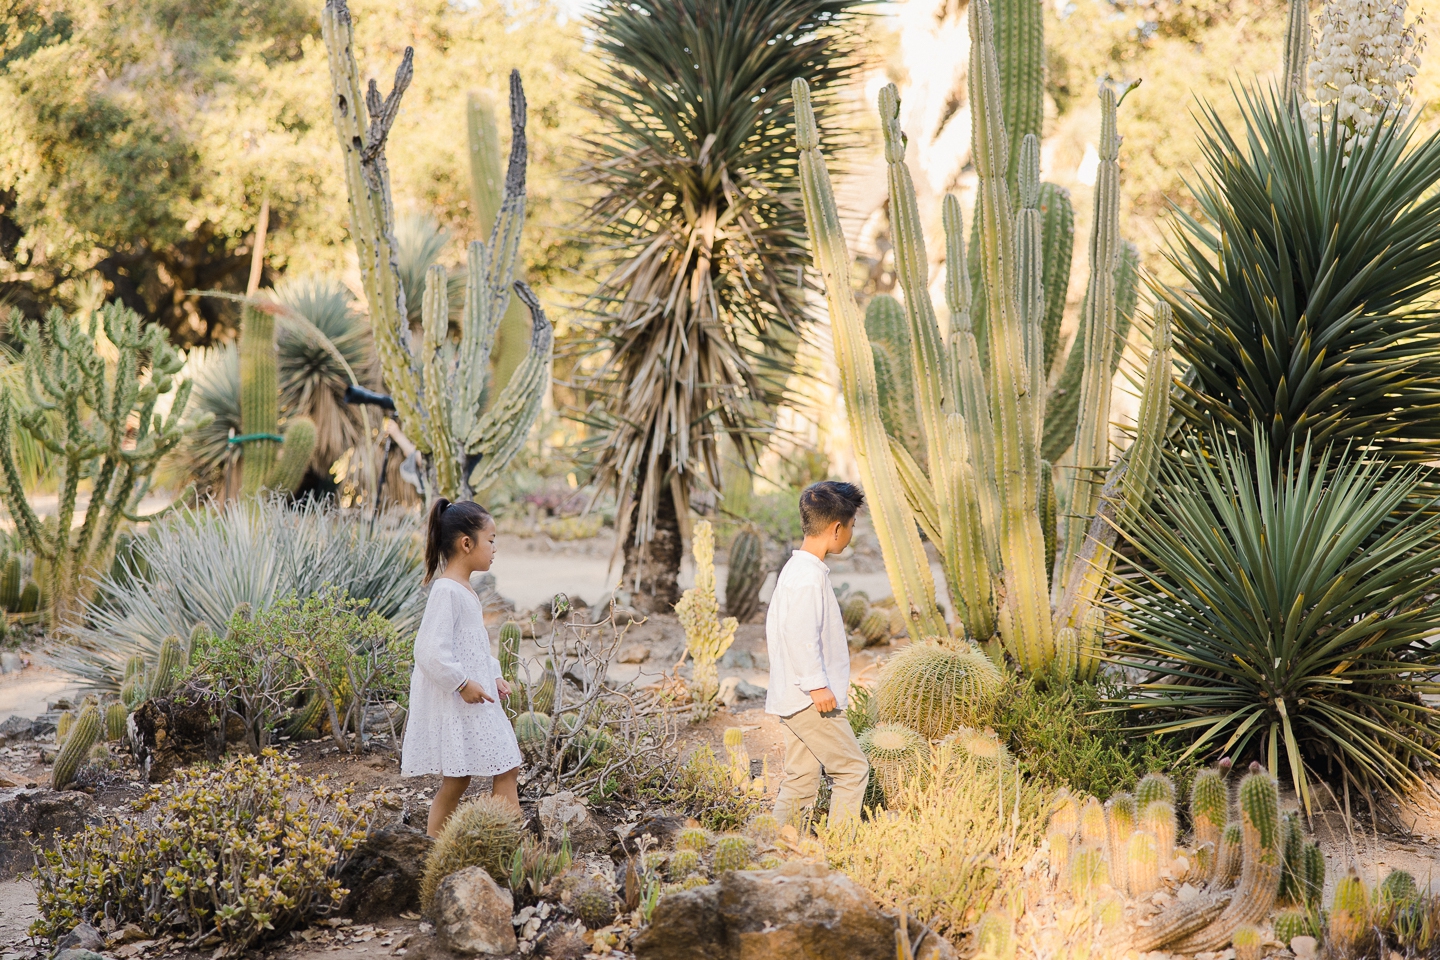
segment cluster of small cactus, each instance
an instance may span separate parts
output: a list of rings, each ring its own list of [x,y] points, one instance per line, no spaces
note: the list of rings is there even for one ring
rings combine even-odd
[[[893,637],[901,635],[905,628],[904,620],[891,598],[881,602],[872,603],[864,591],[855,591],[846,595],[841,605],[842,617],[848,634],[850,648],[856,651],[889,642]]]
[[[963,726],[984,726],[1003,686],[1003,676],[990,658],[975,648],[962,644],[921,642],[910,644],[882,667],[875,691],[876,715],[879,720],[900,724],[917,732],[928,740],[942,739]]]
[[[764,542],[761,533],[751,525],[739,530],[731,542],[726,584],[726,613],[741,623],[750,621],[759,610],[759,596],[768,572],[766,567]]]
[[[702,520],[694,526],[693,551],[696,563],[695,586],[685,591],[675,610],[686,636],[686,648],[692,662],[692,693],[696,719],[705,719],[715,710],[714,698],[718,690],[718,661],[732,644],[738,623],[734,617],[720,618],[715,589],[714,554],[714,531],[709,521]]]
[[[876,783],[887,802],[894,803],[904,785],[924,772],[930,753],[929,741],[913,730],[898,723],[881,722],[868,729],[859,739],[860,745],[870,763],[872,781]]]
[[[980,0],[969,5],[971,52],[969,76],[977,186],[976,275],[983,305],[973,303],[958,200],[947,195],[943,207],[949,335],[943,338],[929,292],[930,268],[893,85],[879,93],[897,273],[905,306],[876,297],[863,322],[851,288],[846,247],[805,81],[794,81],[801,180],[816,267],[825,281],[841,383],[864,485],[894,594],[916,637],[947,636],[919,531],[937,545],[957,624],[977,643],[999,636],[1023,669],[1089,677],[1097,667],[1102,618],[1094,606],[1110,569],[1116,511],[1149,498],[1169,406],[1169,314],[1157,305],[1153,350],[1129,465],[1111,462],[1109,401],[1125,292],[1120,289],[1124,246],[1118,236],[1119,142],[1115,119],[1122,92],[1101,86],[1101,161],[1095,199],[1090,286],[1080,332],[1056,394],[1077,400],[1054,418],[1045,409],[1070,260],[1059,251],[1070,238],[1068,197],[1039,183],[1038,121],[1043,60],[1043,40],[1005,45],[1004,90],[990,5]],[[1069,472],[1071,513],[1062,542],[1054,526],[1056,494],[1049,460],[1071,447],[1079,468]],[[1074,434],[1048,450],[1045,424],[1068,419]],[[1113,495],[1100,496],[1106,482],[1114,483]],[[1029,97],[1031,110],[1015,106]]]
[[[533,291],[515,276],[525,211],[527,151],[525,97],[518,72],[511,71],[509,94],[511,145],[502,196],[489,225],[489,242],[473,241],[468,245],[464,301],[460,312],[459,343],[452,339],[447,277],[443,267],[433,266],[425,279],[420,350],[412,348],[409,311],[399,274],[394,216],[385,146],[413,72],[413,54],[407,49],[390,94],[382,98],[373,84],[368,93],[354,56],[354,24],[346,0],[327,0],[320,20],[332,78],[333,119],[346,170],[351,226],[377,354],[402,426],[423,455],[426,492],[454,500],[466,499],[498,478],[518,452],[538,416],[548,387],[554,333]],[[514,291],[531,313],[529,351],[507,371],[502,387],[491,371],[491,355]],[[482,149],[472,140],[471,161],[494,163],[495,151]],[[498,182],[498,170],[472,170],[473,181]],[[471,123],[472,138],[484,132],[483,124]]]
[[[472,866],[480,866],[493,877],[509,876],[511,860],[522,839],[523,827],[519,812],[509,801],[493,796],[482,796],[462,804],[452,815],[436,840],[426,860],[420,891],[422,909],[428,913],[432,908],[436,891],[443,880],[456,871]]]
[[[243,311],[239,344],[241,435],[230,440],[241,445],[241,493],[245,496],[254,496],[265,490],[291,494],[300,486],[315,448],[317,437],[315,423],[307,417],[295,416],[287,422],[283,436],[279,432],[279,390],[275,316],[268,310],[248,304]]]

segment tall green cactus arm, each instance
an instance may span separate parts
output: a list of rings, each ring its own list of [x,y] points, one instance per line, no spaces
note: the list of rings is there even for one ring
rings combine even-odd
[[[553,345],[553,329],[532,289],[522,281],[514,281],[514,289],[519,299],[530,312],[532,328],[529,352],[466,440],[465,448],[470,457],[480,457],[469,476],[471,489],[480,489],[494,481],[519,450],[540,413],[549,379]]]
[[[426,418],[426,425],[438,490],[442,493],[458,489],[460,480],[450,419],[448,402],[452,381],[454,347],[448,339],[449,307],[447,273],[443,266],[434,263],[428,268],[422,306],[422,341],[420,358],[423,375],[423,399]]]
[[[900,480],[881,421],[874,368],[858,305],[849,286],[850,260],[824,159],[819,147],[819,137],[807,83],[798,77],[791,85],[796,108],[796,141],[799,154],[799,172],[807,224],[816,268],[822,276],[826,290],[837,363],[862,479],[870,500],[873,521],[896,600],[909,617],[911,636],[942,636],[948,632],[935,604],[935,587],[912,514],[903,500]]]
[[[1067,357],[1062,373],[1047,398],[1041,454],[1053,462],[1062,457],[1074,443],[1079,404],[1081,383],[1085,370],[1084,346],[1086,341],[1085,316],[1088,308],[1082,303],[1081,325]],[[1121,241],[1119,261],[1114,274],[1116,309],[1116,323],[1113,352],[1111,358],[1111,376],[1118,369],[1138,302],[1140,265],[1138,248],[1130,241]],[[1088,289],[1084,304],[1090,300]]]
[[[924,473],[926,461],[926,451],[915,403],[914,367],[911,362],[911,347],[909,327],[904,310],[896,299],[886,294],[878,294],[868,303],[865,314],[865,328],[871,347],[877,381],[881,417],[892,444],[900,444]]]
[[[1071,478],[1070,517],[1081,519],[1067,523],[1062,565],[1077,555],[1086,535],[1086,519],[1094,514],[1103,480],[1101,473],[1110,461],[1110,401],[1113,378],[1110,360],[1116,323],[1115,273],[1119,259],[1119,181],[1117,113],[1119,104],[1130,85],[1119,90],[1107,80],[1100,83],[1101,125],[1099,149],[1100,161],[1094,198],[1094,210],[1090,249],[1090,277],[1084,322],[1084,372],[1081,380]]]
[[[407,47],[388,99],[381,101],[373,80],[367,97],[354,56],[353,22],[346,0],[327,0],[321,18],[322,34],[327,50],[333,92],[332,115],[343,153],[352,235],[356,245],[361,278],[369,310],[377,355],[399,416],[420,451],[431,452],[426,432],[410,426],[423,422],[419,392],[420,373],[411,356],[404,289],[400,281],[394,219],[384,147],[401,98],[413,75],[413,50]],[[363,112],[373,103],[369,124]]]
[[[1048,598],[1044,537],[1038,514],[1040,450],[1035,404],[1024,362],[1024,339],[1015,298],[1014,228],[1008,188],[1003,177],[1007,164],[1007,146],[1001,114],[999,79],[995,55],[993,26],[988,0],[972,0],[968,16],[972,43],[969,79],[973,117],[973,153],[979,180],[978,188],[985,287],[989,305],[990,337],[991,409],[995,432],[995,473],[1000,496],[999,545],[1005,593],[999,613],[1002,638],[1025,670],[1043,670],[1054,658],[1054,648]]]
[[[244,443],[241,464],[241,492],[244,497],[254,497],[265,487],[276,461],[278,442],[270,437],[277,434],[279,388],[278,383],[275,325],[274,315],[247,305],[243,310],[239,344],[241,387],[241,433],[255,438]]]
[[[940,512],[934,489],[923,469],[904,445],[892,435],[889,442],[905,497],[915,515],[916,520],[927,538],[934,544],[942,543]]]
[[[1074,244],[1074,210],[1068,190],[1051,183],[1042,183],[1039,201],[1039,206],[1042,216],[1042,239],[1044,250],[1043,286],[1046,294],[1045,315],[1042,333],[1044,359],[1043,364],[1043,376],[1047,384],[1052,372],[1057,352],[1071,270]]]
[[[1004,127],[1008,135],[1009,161],[1006,171],[1006,182],[1013,187],[1018,184],[1021,145],[1027,136],[1040,137],[1042,133],[1045,69],[1044,21],[1042,0],[996,0],[991,4]]]
[[[1039,139],[1034,135],[1027,135],[1021,142],[1018,184],[1020,207],[1016,217],[1016,244],[1017,302],[1024,352],[1024,361],[1028,374],[1028,389],[1033,401],[1032,412],[1038,423],[1044,419],[1044,387],[1043,327],[1046,316],[1046,296],[1043,284],[1044,257],[1042,239],[1042,214],[1038,207],[1040,196],[1039,165]]]
[[[1282,78],[1288,102],[1296,105],[1306,97],[1306,72],[1311,50],[1311,32],[1308,0],[1289,0]]]
[[[1154,492],[1160,462],[1162,445],[1169,420],[1172,383],[1171,364],[1172,308],[1164,300],[1157,300],[1153,307],[1154,323],[1151,354],[1147,366],[1140,408],[1137,417],[1136,434],[1128,455],[1129,463],[1123,487],[1126,514],[1133,514],[1147,505]]]

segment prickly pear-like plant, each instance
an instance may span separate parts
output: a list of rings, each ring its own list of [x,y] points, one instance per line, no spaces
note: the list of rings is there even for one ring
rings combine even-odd
[[[886,663],[881,671],[875,691],[876,714],[880,720],[901,724],[916,731],[928,740],[942,739],[962,726],[983,726],[988,719],[1001,689],[1003,677],[990,659],[978,650],[952,647],[935,643],[912,643]]]
[[[510,76],[511,149],[502,200],[487,243],[473,241],[467,250],[466,289],[457,344],[449,336],[448,285],[442,268],[427,275],[422,316],[423,337],[417,353],[411,342],[407,306],[398,271],[393,204],[384,147],[413,73],[413,52],[407,48],[390,95],[382,97],[374,81],[365,89],[354,57],[352,17],[345,0],[327,0],[320,22],[331,68],[333,117],[345,164],[351,222],[378,357],[403,427],[424,456],[427,492],[454,500],[465,499],[497,478],[518,452],[537,417],[548,385],[554,333],[531,289],[514,277],[524,216],[527,151],[525,99],[518,72]],[[532,315],[530,350],[499,391],[491,391],[490,355],[513,287]]]
[[[62,789],[72,781],[78,769],[102,735],[102,720],[98,707],[92,704],[85,707],[75,720],[64,739],[52,768],[51,787],[57,790]]]
[[[121,523],[152,519],[160,514],[137,516],[138,503],[149,493],[153,471],[193,427],[183,423],[191,382],[175,383],[184,361],[170,345],[163,326],[143,325],[139,316],[120,304],[106,304],[86,319],[68,317],[56,308],[47,315],[42,333],[40,325],[14,316],[10,328],[22,345],[26,397],[6,386],[0,391],[0,496],[26,549],[35,554],[37,571],[46,570],[44,589],[51,618],[67,624],[77,611],[81,586],[108,554]],[[58,501],[54,517],[43,523],[30,504],[16,461],[14,445],[22,430],[50,451],[58,466]],[[88,480],[92,491],[82,524],[72,524],[81,480]],[[95,347],[101,335],[108,340],[113,360],[107,361]],[[168,415],[155,414],[158,401],[174,391]]]
[[[1051,610],[1047,535],[1042,523],[1045,465],[1040,450],[1044,414],[1045,267],[1038,173],[1038,140],[1033,133],[1020,137],[1014,150],[1007,140],[989,2],[970,5],[974,156],[979,179],[977,247],[987,320],[988,372],[984,369],[971,322],[971,291],[958,202],[947,196],[943,209],[947,240],[946,298],[951,312],[949,341],[942,338],[929,293],[928,261],[898,118],[898,96],[892,85],[879,94],[898,276],[905,291],[905,332],[880,348],[869,341],[886,329],[901,329],[888,305],[875,316],[869,339],[850,290],[845,247],[804,81],[794,82],[802,186],[816,265],[826,283],[838,366],[857,453],[893,591],[921,636],[940,637],[947,631],[935,613],[934,585],[914,530],[917,522],[939,549],[950,598],[968,636],[983,642],[998,634],[1025,670],[1087,675],[1096,668],[1100,618],[1091,615],[1107,571],[1114,534],[1110,519],[1091,516],[1100,505],[1098,482],[1079,492],[1088,510],[1071,522]],[[1092,283],[1093,339],[1104,343],[1087,351],[1082,393],[1092,397],[1075,435],[1087,452],[1082,465],[1086,478],[1109,467],[1108,416],[1099,396],[1108,389],[1114,331],[1119,139],[1113,123],[1118,96],[1107,86],[1102,93],[1104,171],[1097,195],[1097,270],[1110,279]],[[1165,427],[1169,390],[1168,327],[1164,314],[1157,316],[1157,353],[1133,459],[1147,465]],[[1154,474],[1145,468],[1121,491],[1121,467],[1111,470],[1116,489],[1101,511],[1113,511],[1124,496],[1147,499]],[[907,449],[905,435],[919,432],[918,446]],[[896,411],[915,410],[913,423]]]
[[[696,718],[708,717],[714,711],[714,698],[718,688],[718,661],[731,645],[738,624],[734,617],[718,618],[719,607],[715,592],[714,553],[714,533],[710,522],[701,520],[695,527],[693,535],[693,550],[696,563],[695,586],[686,591],[674,609],[686,635],[687,651],[692,659]]]
[[[299,487],[314,451],[317,437],[315,423],[307,417],[295,417],[288,422],[283,436],[279,434],[278,409],[279,388],[275,317],[269,310],[248,303],[243,312],[239,347],[241,434],[229,442],[242,444],[241,473],[241,492],[243,496],[254,496],[265,490],[292,493]]]
[[[747,526],[735,535],[730,547],[726,586],[726,613],[741,623],[750,621],[759,610],[759,594],[766,578],[764,542],[759,532]]]
[[[876,779],[887,800],[893,803],[900,794],[902,786],[922,773],[929,758],[929,744],[920,734],[898,723],[882,722],[870,728],[860,739],[860,745],[871,765],[872,776]]]

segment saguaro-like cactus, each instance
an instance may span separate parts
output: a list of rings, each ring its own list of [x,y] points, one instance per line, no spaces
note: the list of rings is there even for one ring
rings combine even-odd
[[[879,108],[886,155],[897,274],[905,290],[904,325],[891,303],[870,311],[868,337],[848,283],[849,263],[805,82],[794,82],[801,178],[815,262],[826,284],[836,354],[857,454],[893,591],[922,638],[949,634],[935,611],[934,589],[915,528],[917,522],[938,548],[958,625],[975,641],[988,641],[997,634],[1026,671],[1090,672],[1096,666],[1100,617],[1094,607],[1108,567],[1114,518],[1123,497],[1147,500],[1169,400],[1168,330],[1163,310],[1157,317],[1157,347],[1145,393],[1149,406],[1128,459],[1144,466],[1123,486],[1124,462],[1111,468],[1104,495],[1089,498],[1092,509],[1069,525],[1080,546],[1065,555],[1101,572],[1090,580],[1068,563],[1056,584],[1054,610],[1046,565],[1054,540],[1046,535],[1049,467],[1041,455],[1051,311],[1044,284],[1047,271],[1060,284],[1054,257],[1043,241],[1044,225],[1051,217],[1038,176],[1038,139],[1022,136],[1014,163],[1002,115],[1002,90],[988,1],[970,4],[972,46],[970,76],[978,191],[978,261],[986,305],[988,366],[983,363],[971,320],[972,297],[958,201],[947,196],[942,210],[947,242],[946,300],[950,310],[949,335],[943,338],[929,294],[928,261],[892,85],[880,91]],[[1099,186],[1097,244],[1117,249],[1116,91],[1104,88],[1107,173]],[[1109,383],[1115,311],[1113,255],[1096,266],[1109,280],[1093,284],[1096,340],[1105,337],[1103,370],[1084,385],[1096,397]],[[1085,438],[1108,438],[1108,412],[1098,400],[1088,406]],[[1006,181],[1013,165],[1015,189]]]
[[[548,382],[554,333],[535,295],[524,282],[514,280],[525,207],[526,105],[518,71],[510,76],[511,147],[503,194],[487,244],[474,240],[468,247],[465,291],[458,344],[449,337],[448,297],[443,269],[427,277],[419,351],[411,343],[404,291],[399,279],[394,222],[385,144],[413,72],[413,52],[407,48],[390,95],[382,97],[374,80],[363,88],[353,53],[353,21],[345,0],[327,0],[322,17],[322,32],[328,53],[333,91],[333,116],[345,163],[351,221],[378,356],[401,423],[425,458],[427,493],[460,500],[493,481],[517,453],[539,413]],[[490,356],[513,290],[532,314],[530,349],[499,391],[491,390]]]
[[[42,569],[52,618],[64,623],[78,610],[77,597],[85,576],[107,557],[121,521],[142,521],[135,511],[150,488],[152,474],[161,459],[181,443],[186,431],[182,424],[191,389],[191,382],[174,383],[184,362],[169,344],[163,327],[142,325],[139,315],[119,304],[107,304],[84,320],[51,310],[43,327],[14,315],[10,328],[22,343],[25,399],[9,388],[0,389],[0,495],[26,548],[35,554],[38,580]],[[15,459],[14,443],[22,429],[51,451],[58,463],[58,503],[55,516],[43,522],[30,505]],[[82,525],[72,526],[80,481],[89,479],[92,491]],[[159,398],[175,391],[167,417],[154,413]],[[101,330],[113,349],[110,362],[95,348]]]
[[[239,346],[241,435],[231,440],[242,444],[241,469],[241,491],[243,496],[253,496],[263,490],[292,493],[299,487],[316,444],[316,426],[307,416],[290,418],[282,437],[278,432],[278,382],[275,319],[268,311],[247,304],[243,312]]]

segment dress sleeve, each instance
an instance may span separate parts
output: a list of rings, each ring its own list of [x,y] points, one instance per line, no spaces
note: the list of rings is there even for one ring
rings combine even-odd
[[[415,643],[415,666],[429,679],[443,689],[454,691],[468,678],[455,653],[456,616],[453,593],[448,589],[437,590],[432,587]]]
[[[796,590],[786,606],[783,621],[779,624],[784,651],[789,662],[791,676],[795,677],[798,687],[805,692],[827,687],[829,683],[825,668],[822,649],[823,599],[820,585],[807,583]]]

